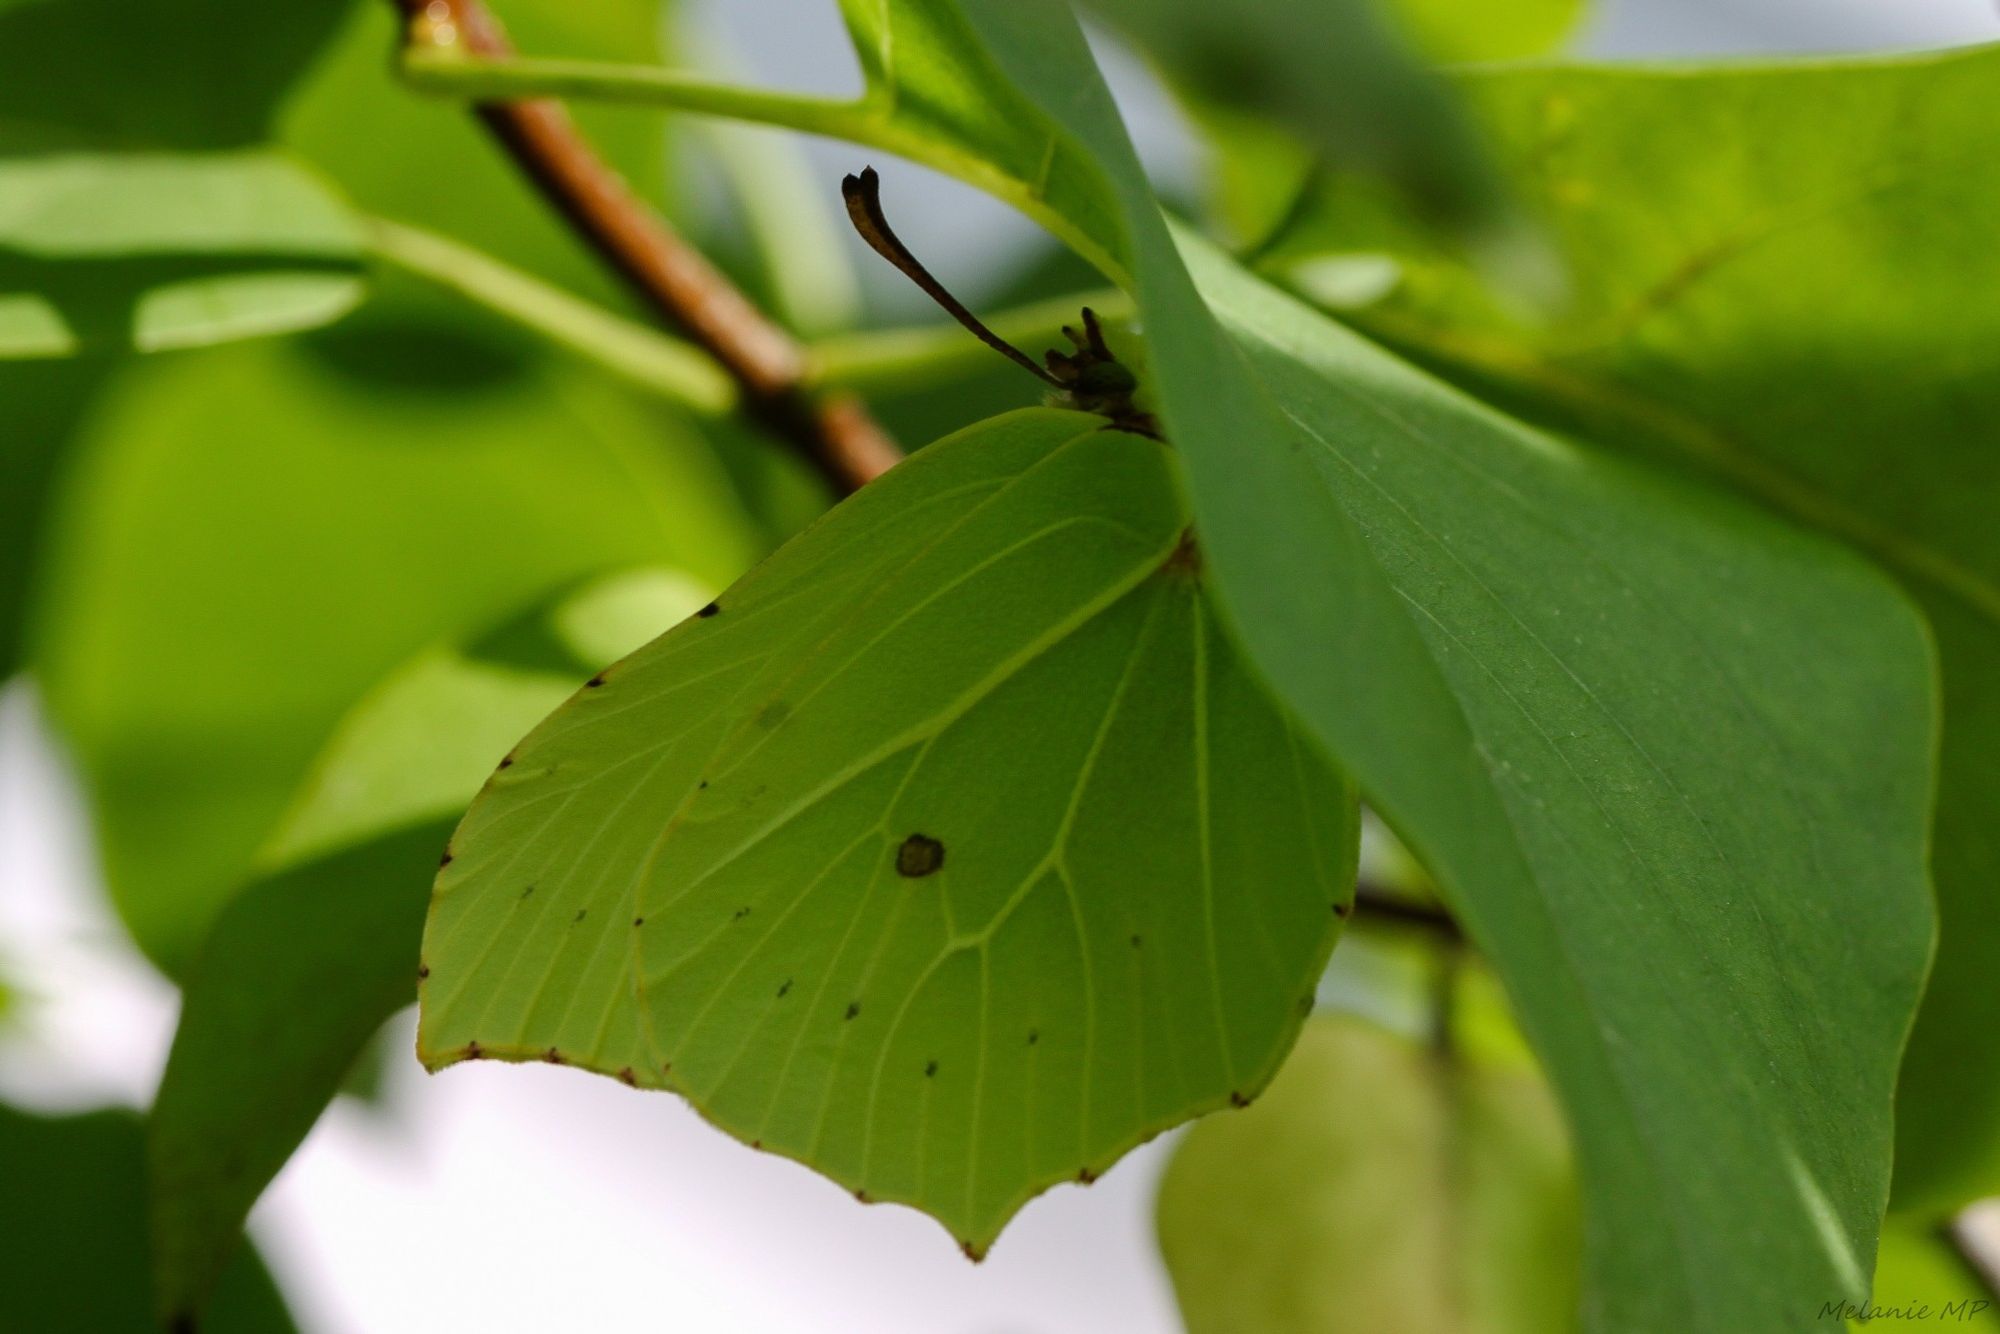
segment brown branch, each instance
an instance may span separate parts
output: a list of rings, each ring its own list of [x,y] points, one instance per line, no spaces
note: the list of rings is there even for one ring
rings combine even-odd
[[[814,398],[802,385],[806,364],[803,350],[639,198],[588,142],[559,101],[539,100],[476,103],[476,113],[525,174],[586,242],[653,308],[710,354],[738,384],[746,411],[756,421],[800,450],[841,494],[852,492],[899,461],[900,450],[852,397]],[[478,58],[503,58],[514,53],[500,26],[479,0],[393,0],[411,25],[412,40],[454,43]]]

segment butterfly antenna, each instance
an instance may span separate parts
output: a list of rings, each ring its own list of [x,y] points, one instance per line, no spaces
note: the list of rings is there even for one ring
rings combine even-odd
[[[1064,389],[1066,384],[988,328],[941,285],[896,236],[881,209],[879,175],[871,165],[857,174],[844,176],[841,190],[853,226],[870,247],[899,270],[977,338],[1055,388]]]

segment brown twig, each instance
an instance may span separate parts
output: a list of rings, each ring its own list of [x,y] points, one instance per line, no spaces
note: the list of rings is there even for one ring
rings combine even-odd
[[[592,147],[559,101],[539,100],[477,103],[477,114],[518,165],[582,238],[651,306],[711,355],[737,383],[748,415],[801,450],[842,494],[857,489],[897,462],[901,453],[856,399],[842,397],[815,398],[802,387],[806,363],[802,349],[642,201]],[[498,23],[479,0],[393,0],[412,26],[412,39],[454,44],[476,58],[505,58],[514,52]]]

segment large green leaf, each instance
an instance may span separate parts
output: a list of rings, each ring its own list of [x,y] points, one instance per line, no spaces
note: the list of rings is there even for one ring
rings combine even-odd
[[[433,1067],[472,1057],[560,1061],[678,1090],[732,1134],[808,1162],[868,1198],[913,1203],[942,1220],[976,1255],[1029,1196],[1061,1180],[1091,1177],[1140,1140],[1201,1111],[1249,1098],[1269,1079],[1294,1034],[1347,902],[1355,835],[1353,798],[1255,683],[1213,617],[1165,450],[1082,414],[1029,408],[931,446],[841,506],[695,617],[595,679],[504,760],[455,836],[427,930],[420,1054]]]
[[[1284,263],[1342,248],[1387,251],[1408,273],[1392,299],[1355,316],[1368,328],[1592,440],[1698,470],[1857,545],[1898,575],[1929,614],[1944,672],[1942,771],[1933,856],[1942,928],[1936,972],[1912,1042],[1899,1103],[1897,1203],[1939,1209],[2000,1189],[2000,1048],[1984,1039],[2000,1024],[2000,838],[2000,564],[2000,312],[1966,296],[2000,280],[2000,260],[1984,239],[2000,218],[2000,191],[1967,165],[2000,149],[1987,91],[2000,67],[2000,49],[1946,55],[1698,70],[1555,69],[1491,72],[1464,80],[1520,195],[1543,219],[1573,272],[1574,298],[1558,319],[1527,321],[1480,288],[1474,276],[1412,234],[1323,199],[1274,258]]]
[[[229,1260],[251,1204],[308,1131],[384,1021],[415,999],[420,936],[433,873],[456,818],[507,746],[595,670],[701,604],[707,593],[685,578],[663,572],[621,577],[563,597],[463,646],[432,648],[384,681],[344,720],[267,852],[268,870],[224,907],[188,972],[180,1023],[148,1125],[160,1303],[169,1316],[196,1310]]]
[[[30,0],[0,9],[0,357],[63,355],[98,346],[156,350],[309,326],[342,314],[359,297],[358,233],[336,197],[290,160],[261,146],[273,104],[331,29],[343,0],[272,6],[237,0],[207,7],[198,23],[164,0]]]
[[[1196,267],[1265,392],[1286,414],[1263,488],[1244,487],[1239,450],[1189,462],[1215,507],[1204,526],[1220,570],[1230,542],[1244,565],[1234,604],[1259,656],[1431,868],[1503,973],[1575,1121],[1592,1211],[1592,1324],[1613,1330],[1798,1328],[1803,1294],[1861,1287],[1886,1191],[1893,1075],[1930,950],[1924,869],[1932,727],[1928,647],[1913,611],[1861,563],[1721,499],[1603,463],[1478,408],[1208,254]],[[1325,619],[1348,612],[1354,560],[1368,560],[1396,601],[1362,590],[1378,615],[1363,669]],[[1312,543],[1326,602],[1301,606],[1296,579]],[[1356,552],[1327,502],[1367,543]]]
[[[170,966],[184,962],[215,908],[236,888],[334,724],[365,691],[425,645],[462,635],[531,599],[598,569],[665,563],[720,585],[755,553],[729,488],[703,442],[677,420],[594,374],[549,363],[453,306],[427,312],[384,309],[307,339],[225,348],[172,364],[149,362],[121,382],[90,423],[53,550],[37,671],[54,714],[80,765],[94,807],[111,895],[144,947]]]
[[[1243,1114],[1213,1117],[1195,1127],[1174,1153],[1157,1204],[1161,1245],[1190,1334],[1551,1334],[1575,1327],[1580,1234],[1573,1170],[1558,1107],[1530,1065],[1496,1062],[1483,1054],[1427,1048],[1352,1017],[1311,1019],[1267,1096]]]
[[[27,1333],[155,1330],[150,1273],[142,1133],[137,1117],[120,1109],[55,1118],[0,1107],[0,1237],[0,1328]],[[208,1334],[293,1334],[293,1323],[255,1252],[244,1246],[223,1277],[209,1319],[201,1328]]]
[[[942,148],[921,138],[955,131],[939,116],[894,143],[1033,205],[1133,282],[1146,326],[1160,406],[1187,468],[1207,563],[1253,657],[1413,847],[1497,963],[1575,1126],[1587,1201],[1586,1319],[1598,1330],[1803,1329],[1827,1293],[1864,1293],[1888,1176],[1892,1075],[1930,951],[1924,863],[1932,739],[1929,655],[1919,621],[1894,590],[1855,560],[1720,498],[1593,458],[1476,405],[1198,249],[1203,294],[1191,284],[1069,14],[1053,0],[969,5],[976,30],[939,0],[892,7],[924,44],[896,57],[942,88],[1011,83],[1040,102],[1000,106],[1013,147],[1036,143],[1032,172],[997,162],[983,176],[961,160],[998,137],[983,120]]]

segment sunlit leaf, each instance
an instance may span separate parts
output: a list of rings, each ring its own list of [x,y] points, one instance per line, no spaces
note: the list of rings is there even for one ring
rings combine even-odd
[[[1580,1228],[1572,1165],[1557,1104],[1530,1066],[1499,1063],[1475,1053],[1434,1050],[1349,1016],[1310,1019],[1269,1093],[1247,1112],[1212,1117],[1194,1128],[1174,1153],[1157,1204],[1161,1245],[1190,1334],[1326,1334],[1344,1329],[1386,1334],[1549,1334],[1576,1327]]]
[[[1669,72],[1585,68],[1483,73],[1464,80],[1522,197],[1542,216],[1573,271],[1573,302],[1559,320],[1526,322],[1479,287],[1473,275],[1400,232],[1322,200],[1274,261],[1358,247],[1392,254],[1409,274],[1392,299],[1353,317],[1460,376],[1604,445],[1634,450],[1726,483],[1864,550],[1898,576],[1928,613],[1943,667],[1943,750],[1933,857],[1942,927],[1936,969],[1902,1080],[1896,1165],[1898,1205],[1939,1210],[2000,1188],[2000,1050],[1984,1039],[2000,1025],[2000,838],[2000,521],[2000,312],[1966,296],[2000,280],[2000,261],[1984,237],[2000,220],[2000,194],[1966,165],[2000,149],[2000,130],[1986,104],[2000,49],[1921,57]]]
[[[335,318],[359,299],[358,233],[344,207],[319,180],[263,146],[272,105],[330,30],[342,7],[336,0],[277,6],[232,0],[205,8],[200,23],[161,0],[30,0],[0,9],[0,357],[47,357],[103,347],[151,351],[305,327]]]
[[[1449,63],[1514,60],[1550,54],[1571,37],[1591,6],[1584,0],[1496,0],[1472,6],[1452,0],[1386,0],[1391,18],[1404,27],[1418,47],[1434,60]]]
[[[1354,837],[1353,799],[1250,677],[1208,608],[1169,461],[1159,444],[1078,414],[1033,408],[980,425],[927,449],[851,499],[682,626],[599,676],[509,755],[456,833],[427,931],[420,1053],[432,1066],[475,1057],[560,1061],[679,1091],[736,1136],[807,1162],[870,1199],[911,1202],[942,1220],[976,1253],[1029,1196],[1059,1181],[1093,1176],[1145,1136],[1260,1089],[1289,1045],[1346,903]]]

